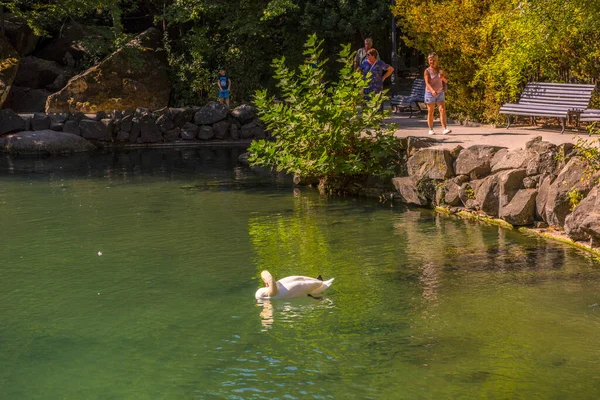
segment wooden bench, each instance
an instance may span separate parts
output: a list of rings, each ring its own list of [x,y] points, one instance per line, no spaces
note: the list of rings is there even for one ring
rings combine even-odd
[[[425,89],[426,87],[424,79],[415,79],[412,85],[412,87],[409,95],[405,96],[395,96],[390,99],[392,105],[392,109],[396,112],[406,110],[410,111],[410,116],[411,118],[414,112],[421,112],[426,111],[426,108],[421,108],[420,104],[424,104]]]
[[[508,114],[508,120],[507,128],[510,127],[512,115],[530,116],[533,125],[535,122],[535,117],[551,117],[558,118],[561,122],[562,129],[561,134],[564,132],[566,126],[567,118],[573,115],[579,116],[588,107],[595,85],[589,84],[570,84],[528,82],[517,104],[504,104],[500,109],[500,114]]]
[[[579,121],[586,122],[600,122],[600,109],[587,109],[583,111],[580,116]],[[590,137],[592,133],[590,130]]]

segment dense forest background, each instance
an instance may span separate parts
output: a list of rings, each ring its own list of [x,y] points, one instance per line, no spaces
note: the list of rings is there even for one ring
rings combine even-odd
[[[95,30],[97,40],[84,43],[87,55],[78,68],[89,67],[129,40],[134,35],[152,26],[162,29],[174,87],[171,100],[172,105],[192,104],[214,97],[216,76],[219,66],[224,66],[232,78],[234,102],[250,101],[256,88],[274,89],[272,59],[284,56],[291,67],[303,62],[302,46],[311,32],[324,40],[324,55],[328,58],[327,77],[335,78],[339,66],[335,61],[343,43],[351,43],[354,49],[360,48],[365,37],[371,37],[384,60],[390,63],[392,11],[396,18],[398,67],[401,79],[407,80],[422,75],[424,55],[435,50],[450,76],[449,110],[456,117],[487,121],[496,121],[498,107],[504,102],[515,99],[526,81],[581,82],[596,83],[600,67],[600,0],[395,0],[215,0],[0,0],[3,12],[21,15],[38,35],[50,38],[59,36],[68,24]],[[598,105],[597,95],[592,102]]]

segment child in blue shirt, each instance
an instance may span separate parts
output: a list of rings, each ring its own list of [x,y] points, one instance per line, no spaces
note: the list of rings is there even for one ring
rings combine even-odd
[[[224,100],[229,108],[229,99],[231,87],[231,83],[230,79],[226,73],[225,68],[221,67],[219,72],[218,81],[217,81],[219,89],[219,101],[222,105]]]

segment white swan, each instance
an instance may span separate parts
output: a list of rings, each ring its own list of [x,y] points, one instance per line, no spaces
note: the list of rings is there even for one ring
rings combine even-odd
[[[303,276],[289,276],[275,282],[274,278],[268,271],[264,270],[260,275],[266,286],[257,290],[255,295],[256,299],[273,299],[290,298],[302,296],[310,296],[318,294],[330,287],[334,278],[324,281],[318,278],[314,278]]]

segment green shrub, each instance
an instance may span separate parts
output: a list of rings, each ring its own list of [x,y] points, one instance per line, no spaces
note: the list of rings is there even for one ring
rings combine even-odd
[[[343,64],[337,82],[329,83],[325,81],[324,65],[328,61],[321,59],[322,43],[315,35],[311,35],[305,45],[305,60],[295,72],[286,67],[284,58],[274,60],[275,75],[281,94],[281,101],[268,96],[266,90],[256,91],[255,102],[261,119],[271,133],[273,140],[254,141],[250,147],[250,161],[253,165],[274,167],[278,170],[303,177],[317,177],[323,182],[342,179],[363,177],[369,175],[388,177],[397,172],[401,162],[399,141],[393,136],[393,126],[382,126],[383,118],[390,114],[379,110],[386,97],[385,93],[373,94],[370,100],[365,102],[362,91],[367,86],[360,72],[353,69],[353,53],[348,45],[341,48],[339,61]]]

